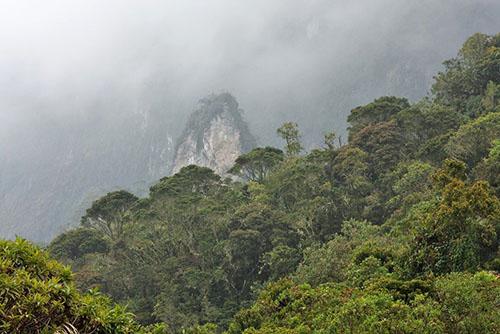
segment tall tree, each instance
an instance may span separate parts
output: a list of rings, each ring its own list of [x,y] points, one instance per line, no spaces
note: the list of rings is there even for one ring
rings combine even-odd
[[[242,177],[246,180],[260,182],[262,182],[277,165],[283,160],[284,156],[283,152],[277,148],[267,147],[263,148],[259,147],[254,149],[251,151],[238,157],[235,162],[234,166],[228,172]]]
[[[285,146],[286,152],[288,156],[296,156],[301,152],[303,148],[300,142],[300,133],[297,124],[292,122],[286,122],[279,128],[277,130],[278,135],[286,142]]]
[[[126,213],[138,199],[137,197],[130,193],[123,190],[109,193],[103,197],[93,202],[91,207],[87,209],[86,213],[81,220],[82,226],[97,229],[112,240],[118,240],[122,235],[125,221],[124,217]]]
[[[500,79],[500,34],[490,36],[478,33],[469,38],[464,44],[456,57],[444,62],[445,70],[437,74],[432,90],[437,102],[455,107],[461,111],[470,115],[476,117],[482,112],[481,107],[481,96],[485,90],[489,82],[492,81],[498,84]]]

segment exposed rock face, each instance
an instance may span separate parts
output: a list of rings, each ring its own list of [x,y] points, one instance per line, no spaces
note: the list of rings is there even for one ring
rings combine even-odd
[[[255,147],[255,139],[250,133],[246,124],[243,120],[236,99],[227,93],[212,95],[200,100],[198,108],[190,117],[183,133],[177,143],[172,172],[176,173],[183,167],[192,164],[212,168],[217,174],[223,174],[232,167],[237,157]]]

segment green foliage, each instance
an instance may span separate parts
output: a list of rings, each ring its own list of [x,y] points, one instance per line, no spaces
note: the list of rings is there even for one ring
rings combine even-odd
[[[437,280],[436,279],[434,294],[440,305],[442,310],[441,318],[447,326],[447,332],[452,333],[496,333],[500,327],[500,318],[498,315],[498,304],[500,293],[500,283],[497,276],[484,272],[479,272],[474,275],[468,274],[454,273]]]
[[[488,182],[496,192],[497,197],[500,196],[500,140],[495,140],[489,153],[487,157],[482,160],[476,167],[474,171],[475,177],[477,179],[482,179],[488,181]]]
[[[360,130],[352,139],[351,143],[368,153],[368,162],[370,167],[369,172],[370,177],[374,180],[379,177],[402,160],[405,154],[405,149],[403,137],[395,122],[390,121],[369,125]]]
[[[427,199],[431,194],[432,185],[431,180],[431,175],[434,169],[430,164],[419,161],[406,161],[397,165],[394,171],[390,172],[384,177],[384,181],[390,184],[392,196],[386,201],[386,210],[393,212],[390,220],[396,220],[402,217],[416,204]]]
[[[367,287],[363,289],[348,287],[344,285],[331,283],[312,288],[308,285],[296,285],[288,280],[282,280],[267,287],[253,306],[238,313],[229,327],[228,334],[245,333],[396,333],[495,333],[500,323],[496,307],[500,285],[494,275],[481,272],[475,275],[465,274],[454,274],[429,281],[411,281],[405,282],[384,278],[375,280]],[[468,297],[461,298],[462,293]]]
[[[491,81],[490,81],[487,86],[482,101],[482,105],[486,112],[493,111],[499,111],[498,107],[500,104],[500,84],[496,84],[495,82]]]
[[[275,280],[285,276],[290,273],[293,269],[297,267],[301,260],[301,255],[299,250],[295,247],[290,247],[286,245],[278,245],[268,252],[264,254],[263,258],[264,260],[264,269],[269,272],[269,280]]]
[[[392,97],[381,97],[372,102],[367,105],[358,107],[352,110],[347,119],[351,126],[349,129],[349,141],[353,140],[353,136],[357,134],[362,129],[373,124],[386,122],[391,119],[391,117],[410,106],[408,101],[404,98]]]
[[[218,333],[218,329],[217,325],[213,324],[207,324],[203,325],[197,325],[187,329],[182,333],[184,334],[214,334]]]
[[[250,181],[262,182],[277,165],[283,161],[284,157],[283,152],[278,149],[270,147],[260,148],[260,147],[240,156],[236,159],[235,164],[229,171],[229,173],[243,177],[245,180]]]
[[[416,157],[426,160],[428,162],[439,162],[444,160],[444,152],[438,157],[429,154],[428,150],[436,143],[436,149],[442,151],[442,148],[448,139],[448,135],[454,132],[463,124],[467,121],[468,118],[452,107],[441,105],[431,101],[424,100],[416,104],[399,112],[395,117],[398,127],[402,129],[401,133],[404,139],[409,154],[415,155],[416,150]]]
[[[281,274],[292,272],[300,259],[291,251],[296,248],[298,243],[298,237],[296,233],[283,219],[283,215],[262,204],[255,203],[244,207],[235,213],[234,217],[230,223],[230,232],[226,248],[229,279],[235,289],[243,293],[248,290],[248,284],[253,281],[259,276],[265,275],[264,280],[270,275],[276,275],[276,270],[285,271]],[[291,266],[279,268],[284,265],[277,262],[276,254],[285,255],[285,258],[278,259]],[[267,262],[267,266],[263,263]]]
[[[333,282],[341,282],[347,279],[347,270],[352,260],[355,249],[360,246],[368,239],[374,240],[379,238],[380,232],[380,228],[365,222],[351,220],[344,223],[342,227],[342,231],[325,244],[311,246],[304,251],[304,259],[298,268],[293,278],[302,283],[308,283],[314,286],[322,283]]]
[[[415,275],[430,273],[439,274],[460,271],[475,271],[486,261],[494,256],[499,244],[497,232],[500,228],[500,201],[492,192],[487,183],[481,181],[466,185],[459,177],[463,168],[449,160],[447,167],[437,172],[435,178],[440,186],[437,192],[438,200],[418,217],[418,222],[414,239],[411,243],[407,261],[410,274]]]
[[[122,307],[112,305],[109,299],[96,291],[91,291],[85,294],[80,294],[74,287],[70,270],[48,257],[46,253],[24,240],[16,238],[16,241],[0,241],[0,331],[7,333],[62,333],[66,331],[72,331],[86,333],[163,333],[162,327],[158,326],[154,329],[141,328],[134,320],[133,316]]]
[[[397,122],[409,132],[404,134],[408,139],[418,142],[422,142],[452,130],[456,130],[461,125],[467,121],[467,118],[454,109],[450,107],[426,100],[424,100],[409,108],[405,109],[396,115]]]
[[[300,142],[300,135],[297,123],[290,122],[286,122],[279,128],[277,130],[278,135],[284,140],[286,144],[285,143],[286,152],[288,156],[296,156],[301,152],[303,148]]]
[[[109,244],[102,234],[95,230],[84,228],[80,228],[71,230],[60,235],[51,243],[49,251],[52,256],[56,258],[70,260],[75,260],[91,253],[107,253],[109,249]]]
[[[336,151],[329,167],[331,171],[330,175],[335,186],[344,188],[350,196],[361,197],[367,194],[371,189],[371,183],[369,177],[369,169],[368,154],[359,148],[350,146],[344,146]]]
[[[152,197],[157,196],[179,196],[186,195],[190,196],[194,193],[197,193],[201,195],[206,195],[213,185],[217,184],[220,180],[220,176],[216,175],[211,169],[205,167],[201,167],[193,165],[184,167],[176,174],[174,176],[161,179],[159,183],[151,187],[150,191]]]
[[[473,98],[482,94],[491,80],[497,84],[500,77],[500,38],[498,34],[494,36],[489,36],[479,33],[470,37],[464,44],[457,57],[444,62],[445,70],[437,75],[432,90],[438,102],[443,104],[452,106],[472,116],[477,117],[483,110],[472,110],[466,107]]]
[[[369,158],[368,154],[359,148],[346,145],[331,153],[330,160],[326,165],[327,178],[329,179],[330,188],[328,193],[329,205],[329,212],[327,218],[317,222],[314,225],[315,234],[319,236],[317,239],[324,241],[332,237],[333,234],[339,232],[343,221],[349,219],[360,219],[364,218],[363,211],[367,204],[367,198],[373,190],[373,183],[370,177]]]
[[[324,142],[325,144],[329,150],[334,150],[336,147],[336,141],[338,138],[339,144],[340,147],[341,145],[341,138],[337,136],[335,132],[331,132],[324,135]]]
[[[490,113],[473,121],[463,125],[458,130],[450,139],[445,148],[447,152],[450,156],[463,161],[471,168],[475,166],[483,158],[487,155],[492,146],[494,140],[500,138],[500,113]]]
[[[123,235],[124,216],[127,211],[139,198],[123,190],[109,193],[103,197],[93,202],[91,207],[86,211],[86,215],[82,217],[81,222],[84,227],[96,229],[102,232],[107,237],[112,240],[117,240]]]
[[[271,147],[257,148],[239,157],[231,171],[239,180],[223,179],[206,167],[188,166],[153,185],[147,198],[139,199],[126,192],[110,193],[94,203],[82,220],[82,226],[55,239],[48,249],[57,259],[72,266],[78,286],[85,289],[97,286],[116,301],[127,305],[142,323],[166,322],[173,333],[309,333],[494,333],[499,326],[498,307],[499,284],[495,276],[481,270],[500,271],[500,219],[499,186],[500,164],[498,90],[498,53],[500,37],[477,34],[467,40],[457,58],[445,62],[445,71],[437,75],[432,96],[414,104],[403,98],[384,97],[354,109],[349,117],[349,142],[343,146],[333,133],[326,135],[324,147],[303,154],[297,123],[285,123],[277,132],[285,142],[286,153]],[[201,128],[226,105],[232,110],[237,107],[228,95],[202,100],[201,119],[189,121]]]

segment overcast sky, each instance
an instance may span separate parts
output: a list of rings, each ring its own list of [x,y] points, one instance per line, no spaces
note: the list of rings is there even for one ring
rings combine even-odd
[[[398,71],[412,65],[422,73],[422,80],[429,80],[441,60],[454,54],[467,35],[480,30],[490,33],[500,30],[500,0],[363,0],[355,1],[333,0],[134,0],[0,0],[0,140],[27,123],[54,121],[62,114],[77,119],[93,112],[114,114],[149,107],[154,104],[169,116],[189,112],[197,100],[210,92],[229,91],[235,94],[249,114],[247,118],[258,127],[267,123],[266,117],[277,114],[280,121],[290,112],[290,118],[301,120],[300,113],[315,112],[320,115],[332,110],[313,111],[308,109],[332,109],[334,113],[346,114],[347,110],[336,110],[335,100],[314,104],[328,95],[349,94],[360,103],[378,93],[377,86],[386,89],[387,85],[373,82],[360,87],[360,78],[373,81],[374,72],[381,62],[399,62],[408,56],[408,64],[399,65]],[[413,82],[402,82],[409,96],[421,87],[411,90]],[[118,100],[129,107],[117,111],[112,104]],[[99,109],[95,107],[96,101],[104,101]],[[346,108],[340,102],[337,108]],[[391,56],[400,53],[399,59]]]

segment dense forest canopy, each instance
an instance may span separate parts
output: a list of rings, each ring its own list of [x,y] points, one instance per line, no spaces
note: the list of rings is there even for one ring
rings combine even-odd
[[[497,333],[500,327],[499,300],[500,248],[500,35],[475,34],[468,39],[456,57],[445,62],[444,70],[436,75],[430,96],[413,104],[404,98],[385,96],[352,110],[349,118],[348,140],[345,144],[335,133],[326,133],[324,147],[304,152],[299,125],[289,121],[276,131],[283,140],[284,150],[271,147],[257,148],[239,157],[228,175],[218,175],[208,168],[191,165],[153,185],[147,198],[139,198],[124,191],[112,192],[94,202],[82,219],[81,226],[57,236],[47,248],[49,255],[73,268],[74,284],[70,273],[41,251],[21,240],[1,244],[0,284],[14,288],[0,290],[6,303],[0,304],[0,318],[5,328],[20,328],[26,333],[42,333],[67,325],[86,333],[91,325],[100,333],[126,333],[133,330],[180,333]],[[75,286],[81,291],[97,288],[136,315],[137,322],[104,297],[78,293]],[[58,319],[47,321],[23,321],[19,314],[33,315],[34,305],[42,305],[40,319]],[[67,288],[74,303],[43,290]],[[20,298],[24,291],[39,291],[42,301],[34,301],[35,294]],[[89,315],[86,297],[98,313]],[[139,326],[160,323],[153,329]],[[19,313],[9,312],[14,304]]]

